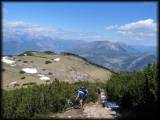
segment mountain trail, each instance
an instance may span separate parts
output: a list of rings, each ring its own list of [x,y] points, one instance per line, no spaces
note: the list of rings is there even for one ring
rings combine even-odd
[[[112,111],[106,109],[99,103],[98,102],[94,103],[90,102],[92,103],[89,103],[85,106],[83,111],[79,109],[71,109],[67,111],[66,111],[63,113],[58,113],[51,116],[51,117],[62,118],[101,118],[114,119],[116,115],[116,113]]]
[[[84,107],[84,108],[83,112],[81,109],[71,109],[62,113],[59,113],[52,116],[52,117],[63,118],[100,118],[111,119],[115,119],[117,117],[117,113],[114,111],[110,111],[112,110],[106,107],[103,107],[102,102],[106,94],[105,95],[104,90],[101,90],[97,101],[96,103],[91,102],[87,103]]]

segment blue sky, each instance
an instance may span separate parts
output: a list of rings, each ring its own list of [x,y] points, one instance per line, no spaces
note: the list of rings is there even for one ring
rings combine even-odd
[[[14,2],[3,2],[3,18],[4,22],[11,22],[22,21],[28,23],[51,27],[65,31],[67,31],[85,34],[94,35],[99,36],[94,40],[109,40],[115,42],[123,42],[129,44],[135,44],[137,43],[147,45],[156,45],[156,30],[154,29],[157,23],[157,2],[151,2],[122,2],[121,3],[115,2],[89,2],[91,3],[83,2],[74,2],[76,3],[70,2],[48,2],[44,3],[36,2],[20,2],[22,3]]]

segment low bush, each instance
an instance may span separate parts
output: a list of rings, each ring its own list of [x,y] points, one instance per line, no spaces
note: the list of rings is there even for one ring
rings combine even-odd
[[[2,108],[2,117],[6,119],[13,118],[11,119],[30,118],[34,118],[35,115],[41,113],[45,113],[50,112],[54,113],[55,112],[62,112],[63,109],[66,102],[66,99],[71,99],[71,100],[75,99],[76,95],[76,91],[78,87],[83,85],[84,86],[88,89],[89,93],[88,97],[88,101],[93,101],[94,103],[97,99],[96,88],[96,84],[94,83],[90,83],[85,81],[83,82],[72,83],[72,84],[65,82],[60,82],[58,79],[49,84],[45,84],[29,86],[26,88],[22,88],[11,91],[2,91],[2,99],[3,103]],[[32,83],[30,83],[25,83],[22,85],[28,85]]]
[[[21,70],[19,73],[22,74],[26,73],[25,72]]]
[[[23,63],[28,63],[28,61],[23,61]]]
[[[21,79],[25,79],[27,77],[21,77]]]
[[[45,61],[45,64],[53,63],[51,61]]]
[[[33,56],[35,54],[32,52],[37,52],[35,51],[27,51],[18,55],[19,56],[24,56],[26,54],[28,56]]]
[[[49,54],[56,54],[54,52],[50,51],[44,51],[44,53]]]
[[[51,72],[49,72],[48,75],[53,75],[53,73]]]

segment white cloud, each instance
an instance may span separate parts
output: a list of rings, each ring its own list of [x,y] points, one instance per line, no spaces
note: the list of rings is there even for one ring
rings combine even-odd
[[[153,21],[155,20],[149,19],[145,19],[147,20],[142,20],[135,22],[134,22],[127,24],[119,26],[118,30],[120,34],[121,32],[122,34],[122,35],[126,36],[130,36],[130,38],[137,40],[143,40],[147,38],[148,39],[150,37],[152,37],[156,35],[157,27],[156,28],[157,24]]]
[[[151,39],[149,38],[154,37],[156,36],[157,28],[157,23],[155,23],[153,19],[146,19],[144,20],[140,20],[135,22],[127,23],[129,24],[120,25],[116,25],[105,27],[107,28],[114,29],[119,33],[125,37],[126,37],[130,40],[138,40]]]
[[[134,22],[120,26],[119,27],[118,29],[122,31],[126,31],[139,32],[139,31],[142,32],[152,32],[156,31],[156,22],[155,24],[154,20],[150,19],[145,19],[147,20],[142,20],[135,22]]]
[[[3,24],[3,33],[4,37],[10,36],[15,37],[17,37],[21,35],[25,35],[29,36],[33,38],[47,37],[54,38],[64,39],[80,40],[100,40],[104,39],[99,35],[91,33],[84,33],[69,31],[64,30],[59,28],[51,27],[44,26],[30,23],[28,23],[21,21],[11,21],[13,22],[8,21],[4,21]]]

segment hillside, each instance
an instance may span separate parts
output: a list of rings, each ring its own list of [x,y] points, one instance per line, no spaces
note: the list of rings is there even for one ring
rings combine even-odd
[[[76,57],[75,55],[69,54],[60,53],[42,52],[27,52],[17,56],[7,57],[3,57],[2,62],[3,60],[2,68],[3,66],[2,88],[5,89],[9,90],[14,89],[14,85],[16,89],[17,88],[23,87],[34,84],[38,84],[49,83],[52,81],[56,80],[65,81],[70,83],[78,81],[85,81],[87,80],[91,82],[101,81],[105,81],[109,79],[112,73],[112,71],[93,65],[80,57]]]
[[[133,59],[127,67],[127,70],[131,70],[129,71],[137,69],[138,70],[144,70],[142,69],[148,65],[146,64],[150,64],[155,62],[157,58],[156,57],[153,53],[149,52],[148,52],[141,54]]]
[[[127,44],[108,42],[110,41],[94,41],[96,42],[92,42],[81,45],[70,50],[70,52],[77,54],[86,58],[94,63],[104,66],[111,69],[115,71],[126,71],[141,70],[149,63],[155,63],[156,61],[156,53],[144,52],[140,52],[133,47],[129,46],[125,45]],[[147,60],[145,59],[140,59],[143,58],[147,55],[145,54],[151,54],[147,56]],[[138,62],[134,62],[137,58]],[[134,65],[132,64],[135,63]],[[128,67],[129,66],[131,67]]]

